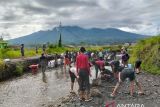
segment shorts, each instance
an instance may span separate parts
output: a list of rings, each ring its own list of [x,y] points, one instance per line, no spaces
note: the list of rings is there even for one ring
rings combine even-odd
[[[70,71],[69,72],[72,84],[73,83],[74,83],[76,78],[75,74]]]
[[[80,69],[79,72],[79,90],[82,91],[87,91],[85,92],[90,93],[90,89],[89,76],[88,70],[84,69]]]
[[[131,81],[135,80],[135,74],[134,70],[130,69],[124,69],[121,73],[120,78],[122,82],[125,81],[126,78],[129,78],[130,82]]]

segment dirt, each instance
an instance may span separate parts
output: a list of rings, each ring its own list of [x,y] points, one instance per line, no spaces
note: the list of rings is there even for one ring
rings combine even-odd
[[[118,91],[117,96],[116,94],[115,98],[111,98],[110,95],[116,83],[116,81],[110,81],[102,80],[101,84],[99,86],[93,87],[91,87],[98,90],[101,92],[102,96],[94,96],[92,101],[88,102],[83,101],[79,101],[77,94],[70,94],[67,96],[59,99],[55,102],[52,104],[46,106],[51,107],[105,107],[103,106],[107,104],[105,103],[111,103],[111,102],[115,103],[116,106],[117,107],[160,107],[160,76],[150,74],[143,72],[142,73],[136,76],[136,77],[142,85],[145,95],[138,95],[138,89],[135,85],[135,91],[134,96],[130,96],[129,91],[129,81],[126,80],[123,84]],[[108,106],[111,107],[115,107],[115,106]]]

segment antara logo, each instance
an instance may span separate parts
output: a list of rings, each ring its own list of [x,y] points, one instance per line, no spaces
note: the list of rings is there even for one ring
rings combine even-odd
[[[144,104],[118,104],[117,107],[145,107]]]

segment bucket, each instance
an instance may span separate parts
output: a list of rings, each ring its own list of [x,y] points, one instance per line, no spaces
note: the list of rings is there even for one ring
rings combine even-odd
[[[128,68],[131,69],[132,69],[132,64],[128,64]]]

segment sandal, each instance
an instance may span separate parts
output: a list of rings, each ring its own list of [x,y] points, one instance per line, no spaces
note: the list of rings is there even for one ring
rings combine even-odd
[[[88,99],[84,101],[86,102],[88,102],[94,99],[91,97]]]
[[[138,95],[146,95],[142,92],[138,92]]]

